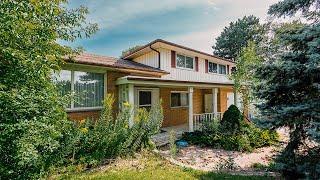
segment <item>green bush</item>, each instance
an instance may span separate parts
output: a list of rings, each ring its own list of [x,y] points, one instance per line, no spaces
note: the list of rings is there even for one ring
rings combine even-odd
[[[223,115],[223,117],[221,121],[221,127],[225,133],[226,134],[235,134],[239,132],[240,130],[241,124],[243,120],[243,117],[241,113],[238,108],[234,105],[231,105],[228,109]]]
[[[102,162],[106,159],[111,159],[123,155],[127,155],[137,151],[143,148],[146,148],[152,146],[150,139],[150,136],[158,132],[163,119],[161,104],[159,104],[151,108],[150,112],[148,112],[144,109],[138,109],[135,117],[133,126],[129,128],[129,119],[131,115],[131,106],[127,104],[123,106],[123,109],[114,120],[112,110],[114,99],[112,95],[108,95],[104,102],[104,107],[99,119],[95,121],[88,119],[88,120],[79,122],[75,128],[76,134],[77,134],[73,153],[71,159],[76,163],[82,163],[90,166],[94,166]]]
[[[204,124],[202,131],[198,131],[190,133],[184,133],[183,138],[192,144],[196,144],[202,146],[207,146],[217,148],[222,148],[227,150],[246,151],[251,151],[257,148],[272,145],[278,142],[278,134],[274,131],[261,129],[255,126],[254,124],[244,121],[240,112],[236,106],[229,107],[228,112],[224,113],[223,119],[220,124],[216,119],[212,122]],[[238,119],[235,118],[238,117]]]

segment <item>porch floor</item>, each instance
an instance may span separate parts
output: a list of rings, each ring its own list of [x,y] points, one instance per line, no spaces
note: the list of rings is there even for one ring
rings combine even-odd
[[[161,128],[161,132],[152,136],[152,139],[156,146],[163,146],[169,143],[170,134],[171,133],[169,132],[173,130],[176,134],[176,139],[178,139],[182,137],[183,132],[187,132],[188,130],[188,124],[183,124],[181,125],[165,127]]]

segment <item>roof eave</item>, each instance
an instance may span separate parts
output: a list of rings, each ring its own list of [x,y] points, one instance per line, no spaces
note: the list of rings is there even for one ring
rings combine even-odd
[[[169,74],[169,72],[163,71],[162,70],[160,71],[145,70],[129,68],[130,67],[122,67],[110,65],[103,64],[91,62],[79,62],[72,60],[67,60],[66,63],[71,64],[76,64],[87,65],[103,67],[108,68],[110,70],[122,72],[141,73],[139,74],[153,75],[158,77],[164,75]]]
[[[132,55],[133,56],[137,53],[147,48],[150,48],[151,45],[158,43],[162,43],[173,46],[187,50],[192,51],[196,53],[203,54],[201,55],[213,57],[221,60],[226,61],[230,63],[236,63],[233,60],[227,59],[214,55],[203,52],[190,48],[180,45],[167,41],[161,39],[157,39],[153,41],[130,53],[124,57],[122,58],[125,59],[132,59]]]

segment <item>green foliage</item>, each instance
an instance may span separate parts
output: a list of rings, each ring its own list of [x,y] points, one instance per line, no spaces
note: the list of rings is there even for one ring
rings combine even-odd
[[[119,113],[115,119],[114,119],[112,111],[114,100],[113,96],[109,94],[105,100],[103,110],[99,119],[96,122],[90,119],[80,122],[75,129],[77,135],[72,158],[73,162],[80,164],[85,164],[89,166],[95,166],[107,159],[112,159],[116,157],[131,154],[143,148],[147,148],[151,146],[150,136],[158,132],[162,123],[163,118],[162,113],[162,109],[160,105],[153,106],[149,113],[144,109],[139,109],[135,118],[135,122],[132,127],[129,127],[129,119],[131,115],[131,106],[124,106],[124,109]]]
[[[249,108],[249,105],[253,102],[254,98],[252,90],[252,88],[256,83],[257,85],[257,79],[255,76],[255,70],[256,68],[262,61],[261,57],[257,54],[257,48],[256,44],[252,41],[249,41],[246,47],[245,48],[244,46],[239,55],[236,59],[236,70],[231,74],[231,78],[234,82],[234,87],[236,91],[240,94],[242,98],[242,102],[244,109],[244,110]]]
[[[242,120],[243,122],[243,117],[241,113],[237,107],[238,106],[232,105],[228,108],[227,112],[226,110],[221,121],[221,128],[226,131],[224,132],[227,134],[232,133],[230,134],[235,134],[239,132],[240,131],[240,127]]]
[[[123,51],[122,52],[122,53],[121,57],[124,57],[133,52],[142,47],[144,47],[140,45],[136,45],[134,46],[129,48]]]
[[[282,127],[288,127],[290,130],[290,139],[288,144],[276,162],[279,168],[287,178],[298,178],[296,177],[315,179],[319,179],[320,175],[320,161],[316,162],[313,161],[315,149],[319,149],[319,144],[315,144],[315,147],[309,146],[309,142],[319,142],[320,126],[320,90],[319,86],[320,82],[320,53],[319,49],[320,43],[320,20],[319,2],[314,0],[303,1],[295,0],[285,0],[271,6],[269,10],[270,15],[280,17],[298,15],[301,20],[306,23],[296,22],[291,22],[277,27],[277,29],[270,32],[269,41],[266,45],[268,47],[262,55],[264,58],[264,63],[257,67],[256,76],[259,80],[255,90],[255,95],[262,101],[258,106],[262,114],[260,123],[271,129]],[[272,49],[272,53],[267,49]]]
[[[224,160],[223,162],[219,162],[219,164],[217,164],[216,169],[219,171],[233,171],[237,169],[235,168],[238,168],[237,164],[235,162],[233,157],[231,156],[229,156],[228,159]]]
[[[220,124],[218,121],[213,121],[211,125],[204,125],[208,126],[201,131],[197,131],[192,133],[185,133],[183,137],[185,139],[190,143],[193,144],[218,148],[222,148],[227,150],[246,151],[251,151],[257,148],[267,146],[274,145],[278,142],[279,138],[278,134],[274,131],[263,129],[257,128],[254,124],[244,121],[242,116],[240,112],[237,107],[232,105],[224,114],[223,119]]]
[[[176,132],[173,130],[172,129],[169,133],[169,140],[170,152],[171,156],[176,156],[176,155],[178,151],[176,143]]]
[[[235,60],[240,54],[242,48],[246,47],[249,41],[252,41],[256,43],[260,41],[262,39],[264,32],[264,27],[259,23],[259,19],[252,15],[250,16],[245,16],[241,19],[239,19],[235,22],[231,22],[227,28],[226,26],[220,36],[216,39],[216,43],[214,47],[213,45],[214,53],[213,51],[214,54],[224,58],[231,59]]]
[[[55,89],[50,80],[51,69],[58,69],[63,62],[63,57],[70,54],[77,52],[69,47],[57,44],[58,40],[72,41],[80,37],[88,37],[97,30],[97,26],[85,23],[85,16],[88,12],[86,8],[82,7],[78,9],[66,9],[66,0],[44,1],[26,1],[4,0],[0,2],[0,124],[0,169],[1,179],[23,179],[38,178],[52,165],[61,162],[65,156],[64,149],[69,147],[69,132],[72,126],[67,120],[61,99]]]
[[[188,168],[183,168],[179,166],[173,164],[167,161],[157,154],[151,153],[143,153],[134,158],[122,159],[120,161],[116,161],[115,164],[107,165],[106,168],[97,168],[97,170],[80,172],[67,174],[68,173],[61,174],[61,173],[51,177],[48,179],[105,179],[109,180],[113,179],[118,180],[122,179],[139,180],[153,179],[168,180],[183,179],[194,180],[201,179],[205,180],[216,179],[225,179],[248,180],[268,180],[274,179],[274,177],[260,176],[236,175],[232,175],[227,173],[207,172],[196,170]],[[232,165],[232,160],[227,160],[222,169],[231,169]]]

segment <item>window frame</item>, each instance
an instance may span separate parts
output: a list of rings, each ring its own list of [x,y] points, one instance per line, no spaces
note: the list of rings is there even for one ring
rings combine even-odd
[[[213,74],[218,74],[218,70],[219,72],[218,68],[219,64],[215,62],[211,61],[208,61],[208,65],[207,69],[208,73]],[[218,65],[217,66],[217,72],[210,72],[210,67],[209,69],[210,65],[209,64],[211,63]]]
[[[228,75],[227,69],[227,65],[225,64],[220,64],[213,61],[208,60],[208,64],[207,71],[209,74],[221,75],[225,76]],[[210,72],[209,69],[209,63],[213,63],[217,65],[217,72],[216,73],[214,72]],[[226,73],[225,74],[221,74],[220,71],[220,66],[224,66],[225,67],[225,71]]]
[[[105,96],[106,96],[106,92],[105,88],[106,86],[105,81],[106,73],[97,72],[89,71],[84,71],[80,69],[63,69],[61,70],[70,71],[71,73],[71,87],[70,91],[73,96],[75,93],[75,79],[74,74],[75,76],[75,71],[79,72],[92,73],[102,74],[103,78],[103,97],[102,102]],[[99,106],[89,107],[75,107],[75,102],[74,98],[71,98],[71,100],[70,107],[66,108],[66,112],[82,111],[95,110],[101,110],[103,107],[103,105]]]
[[[191,56],[188,56],[184,54],[178,53],[176,53],[176,63],[175,61],[176,68],[185,70],[194,71],[195,69],[195,58]],[[178,62],[177,58],[178,60],[178,55],[183,56],[184,56],[185,67],[182,67],[178,66]],[[187,57],[190,58],[192,58],[192,64],[193,68],[187,68],[186,65],[186,61]]]
[[[138,97],[137,98],[138,108],[150,107],[151,109],[152,106],[152,89],[138,89],[137,91]],[[140,105],[140,93],[141,91],[148,92],[150,92],[151,94],[150,98],[151,98],[150,104],[151,102],[150,106],[149,104],[145,105]]]
[[[227,65],[219,64],[218,65],[218,74],[223,75],[227,75]],[[224,68],[225,70],[225,74],[220,73],[220,67],[222,66],[226,67]]]
[[[190,102],[189,97],[189,92],[187,91],[171,91],[170,94],[170,108],[174,108],[172,109],[177,108],[185,108],[189,107],[189,100]],[[187,99],[188,97],[187,101],[187,105],[185,106],[172,106],[172,96],[171,98],[172,93],[187,94]]]

